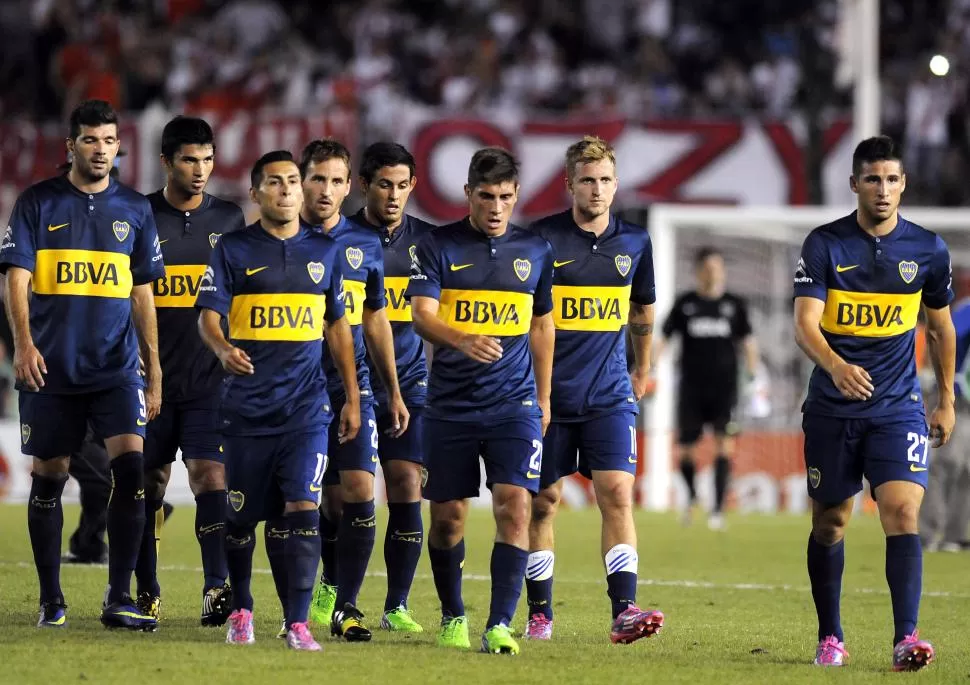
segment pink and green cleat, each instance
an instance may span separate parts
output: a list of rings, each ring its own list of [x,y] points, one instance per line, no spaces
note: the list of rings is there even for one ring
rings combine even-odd
[[[628,644],[645,637],[650,637],[660,632],[664,624],[664,614],[657,610],[642,610],[635,605],[630,604],[613,622],[610,635],[611,642],[615,644]]]
[[[893,651],[893,671],[916,671],[930,664],[935,659],[935,650],[929,642],[919,639],[918,630],[914,630],[912,634],[904,637],[895,647]]]
[[[227,644],[244,645],[254,644],[255,640],[253,625],[253,616],[252,612],[246,609],[238,609],[231,613],[228,620],[229,626],[226,639]]]
[[[527,623],[525,634],[526,639],[533,640],[551,640],[553,627],[553,622],[542,613],[536,613],[531,616]]]
[[[307,623],[293,623],[288,630],[286,637],[286,644],[291,649],[299,651],[321,651],[322,649],[318,642],[314,638],[308,628]]]
[[[843,666],[849,655],[846,651],[843,642],[833,635],[829,635],[817,645],[816,656],[813,663],[818,666],[829,666],[838,667]]]

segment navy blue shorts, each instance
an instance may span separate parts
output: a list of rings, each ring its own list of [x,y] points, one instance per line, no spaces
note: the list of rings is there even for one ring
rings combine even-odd
[[[338,438],[340,419],[343,404],[334,407],[333,419],[329,427],[329,443],[331,447],[331,468],[328,469],[324,479],[324,486],[339,485],[339,471],[354,470],[367,471],[374,475],[379,459],[378,455],[379,437],[378,426],[373,405],[365,405],[361,407],[361,425],[357,435],[352,441],[340,445]]]
[[[184,402],[163,402],[160,414],[148,424],[144,451],[146,469],[161,468],[175,461],[177,451],[181,449],[183,459],[205,459],[224,463],[224,453],[220,451],[221,437],[219,430],[219,399],[215,397],[206,397]]]
[[[427,500],[438,502],[464,499],[479,496],[481,470],[480,459],[484,462],[487,488],[497,484],[507,484],[520,486],[535,494],[538,490],[542,466],[543,445],[540,416],[524,416],[496,422],[447,421],[426,417],[424,423],[425,465],[429,476],[422,492]]]
[[[391,437],[387,433],[392,427],[390,415],[385,413],[377,416],[377,424],[379,436],[379,457],[382,464],[388,461],[395,460],[407,461],[419,464],[424,464],[424,444],[423,440],[424,426],[423,407],[409,408],[410,419],[408,428],[404,434],[397,438]]]
[[[327,446],[328,437],[326,427],[308,431],[266,436],[234,435],[223,436],[229,508],[228,518],[238,525],[253,525],[281,514],[285,503],[303,501],[320,504],[323,477],[328,465]]]
[[[867,478],[873,490],[885,482],[897,480],[917,483],[925,488],[928,480],[929,452],[928,428],[924,416],[912,414],[853,419],[806,414],[803,417],[804,447],[808,492],[811,498],[825,504],[835,504],[847,500],[862,490],[862,477]]]
[[[635,474],[637,466],[636,423],[636,414],[628,410],[608,414],[582,422],[551,422],[543,439],[543,455],[540,488],[545,488],[554,484],[562,478],[578,472],[589,479],[592,471],[618,470]]]
[[[45,460],[68,456],[80,450],[90,421],[94,435],[102,440],[120,435],[133,434],[145,437],[147,419],[145,395],[142,385],[131,384],[95,392],[78,394],[53,394],[25,391],[19,392],[19,408],[23,454]]]

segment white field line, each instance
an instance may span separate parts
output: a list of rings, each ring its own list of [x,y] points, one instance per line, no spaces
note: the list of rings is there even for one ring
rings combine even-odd
[[[642,578],[638,580],[638,586],[669,587],[691,589],[752,591],[765,592],[794,592],[805,593],[810,592],[810,587],[801,585],[746,583],[719,583],[704,581],[680,580],[667,580]],[[185,565],[159,565],[158,572],[169,572],[202,574],[202,568]],[[922,597],[962,599],[970,599],[970,594],[944,591],[923,591]],[[556,583],[581,585],[604,584],[603,580],[582,579],[557,577]],[[843,593],[889,595],[887,588],[849,588]],[[107,564],[63,564],[61,568],[100,570],[107,570]],[[0,566],[34,569],[33,563],[24,561],[14,562],[0,561]],[[490,581],[490,575],[464,573],[463,579],[473,581]],[[385,578],[387,573],[376,571],[367,573],[368,577]],[[252,573],[266,575],[271,574],[268,568],[254,568]],[[415,580],[432,580],[432,575],[419,573],[415,575]]]

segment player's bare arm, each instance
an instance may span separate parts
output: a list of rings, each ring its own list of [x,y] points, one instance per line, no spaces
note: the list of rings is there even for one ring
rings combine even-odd
[[[217,357],[226,371],[235,375],[252,375],[255,371],[250,358],[243,350],[234,346],[226,339],[221,326],[221,316],[218,312],[208,309],[203,309],[200,314],[198,326],[200,335],[204,343]]]
[[[533,360],[538,402],[542,412],[542,432],[545,433],[551,420],[551,393],[552,371],[555,343],[555,325],[552,312],[539,316],[533,316],[530,325],[530,349]]]
[[[830,375],[835,386],[844,397],[853,400],[866,400],[870,398],[874,389],[870,376],[866,370],[859,366],[848,363],[833,351],[821,332],[820,323],[825,303],[821,300],[811,297],[796,297],[794,308],[794,329],[796,342],[809,358]]]
[[[362,324],[364,336],[376,370],[387,392],[388,398],[388,411],[392,419],[392,425],[387,434],[393,437],[398,437],[406,431],[410,420],[410,416],[400,392],[394,348],[393,332],[385,309],[373,310],[365,306],[363,310]]]
[[[631,381],[635,398],[639,401],[647,391],[651,366],[651,357],[655,314],[653,304],[646,305],[631,302],[630,307],[628,328],[633,349],[635,362],[635,366],[631,374]]]
[[[158,346],[158,330],[154,298],[151,284],[144,284],[133,287],[130,297],[133,319],[137,333],[141,359],[144,364],[144,375],[146,387],[146,411],[149,422],[160,412],[163,381]]]
[[[422,338],[436,346],[445,346],[457,349],[470,358],[481,363],[489,364],[502,359],[503,350],[498,340],[489,336],[463,333],[449,326],[438,318],[439,301],[430,297],[416,296],[411,298],[412,314],[416,331]]]
[[[748,335],[742,341],[742,348],[745,364],[745,370],[749,379],[754,378],[759,362],[759,351],[756,339],[754,335]]]
[[[14,364],[16,380],[34,391],[45,385],[44,376],[47,370],[43,357],[33,343],[29,322],[29,296],[31,280],[31,272],[20,267],[10,266],[6,274],[5,305],[8,319],[14,339]]]
[[[939,393],[938,404],[929,417],[929,426],[934,442],[934,446],[941,446],[948,442],[955,424],[955,415],[954,404],[955,400],[954,383],[956,347],[956,335],[950,312],[949,306],[938,309],[925,308],[927,347],[934,371]]]
[[[360,393],[358,384],[352,331],[345,316],[333,322],[324,322],[325,338],[344,387],[346,397],[339,421],[338,439],[341,444],[354,439],[357,435],[361,426],[360,409]]]

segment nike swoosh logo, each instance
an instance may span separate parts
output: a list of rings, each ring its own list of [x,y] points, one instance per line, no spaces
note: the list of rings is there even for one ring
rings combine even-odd
[[[450,266],[450,270],[454,272],[462,270],[470,267],[475,264],[471,263],[469,264],[464,264],[460,265],[452,264]]]
[[[526,475],[528,479],[536,479],[540,478],[540,474],[534,474],[530,472],[526,474]]]
[[[860,265],[859,264],[847,266],[837,265],[836,269],[838,273],[842,273],[856,268]]]
[[[251,276],[269,268],[268,266],[259,267],[251,269],[247,268],[245,271],[246,276]]]
[[[914,465],[910,465],[910,468],[911,472],[923,472],[928,470],[928,467],[918,467]]]
[[[371,456],[371,460],[373,463],[377,463],[378,461],[379,460],[377,455],[373,455]]]
[[[56,231],[62,228],[69,226],[69,222],[57,225],[48,225],[47,230],[51,232]]]
[[[163,239],[165,240],[160,240],[159,242],[160,246],[162,244],[164,244],[170,240],[171,239]]]
[[[628,462],[632,464],[636,464],[637,463],[637,459],[632,457],[628,457]]]
[[[558,268],[574,262],[576,260],[572,259],[571,260],[561,261],[563,262],[558,261],[554,261],[554,268]]]
[[[146,426],[148,422],[141,419],[137,419],[136,421],[136,425],[139,426]]]
[[[322,491],[322,487],[320,486],[314,485],[312,483],[309,487],[309,491],[313,493]]]

